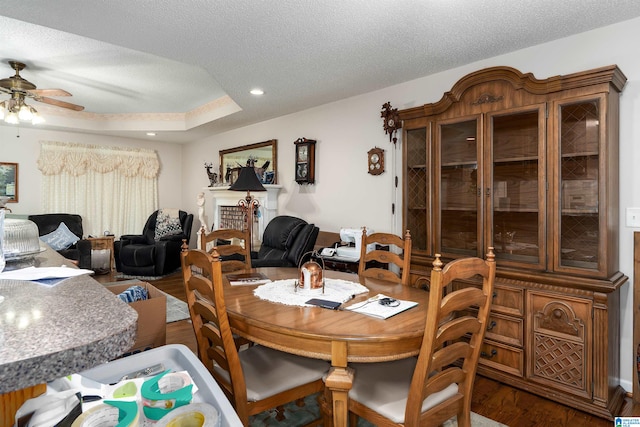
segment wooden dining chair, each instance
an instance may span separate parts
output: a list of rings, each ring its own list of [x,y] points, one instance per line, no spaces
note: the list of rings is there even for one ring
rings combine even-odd
[[[393,234],[385,233],[374,233],[367,235],[366,228],[363,227],[360,259],[358,273],[362,277],[369,277],[399,283],[406,285],[410,285],[410,265],[412,244],[409,230],[406,231],[404,238]],[[387,269],[377,265],[367,267],[369,262],[374,262],[385,265]],[[369,245],[375,245],[375,249],[368,251]],[[394,248],[403,251],[399,253],[394,252]],[[394,267],[399,273],[393,271]]]
[[[248,230],[224,229],[219,229],[206,233],[202,233],[200,239],[200,248],[210,253],[215,246],[222,260],[222,271],[226,273],[239,270],[247,270],[252,268],[251,262],[250,245],[249,241],[250,237]]]
[[[249,426],[249,416],[277,407],[280,419],[282,417],[282,405],[305,397],[323,390],[324,386],[322,378],[328,372],[329,366],[328,362],[289,354],[258,345],[252,346],[242,351],[237,350],[227,315],[223,287],[221,263],[216,249],[210,254],[198,249],[185,251],[181,255],[183,278],[190,315],[197,341],[198,356],[220,386],[234,407],[244,426]]]
[[[425,330],[419,356],[390,362],[353,364],[355,379],[349,394],[350,425],[355,425],[359,416],[378,426],[438,426],[455,415],[459,427],[470,427],[471,397],[476,371],[489,314],[495,277],[496,266],[493,248],[489,247],[486,261],[476,257],[459,259],[451,262],[443,268],[439,254],[433,263]],[[444,292],[448,285],[461,279],[469,279],[475,283],[463,285],[459,281],[450,292]]]

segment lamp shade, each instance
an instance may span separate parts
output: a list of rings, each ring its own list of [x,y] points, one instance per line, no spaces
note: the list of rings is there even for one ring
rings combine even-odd
[[[241,169],[237,180],[230,186],[229,190],[238,191],[266,191],[266,190],[258,178],[253,167],[241,167]]]

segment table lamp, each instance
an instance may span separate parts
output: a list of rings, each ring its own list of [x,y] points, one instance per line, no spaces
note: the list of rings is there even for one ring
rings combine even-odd
[[[246,191],[246,198],[238,200],[238,206],[242,209],[245,216],[245,225],[249,232],[249,240],[250,250],[252,249],[253,237],[252,239],[253,219],[254,212],[260,205],[259,201],[250,194],[251,191],[266,191],[266,190],[258,178],[253,167],[246,166],[248,167],[241,167],[239,175],[236,181],[230,186],[229,190],[236,191]]]

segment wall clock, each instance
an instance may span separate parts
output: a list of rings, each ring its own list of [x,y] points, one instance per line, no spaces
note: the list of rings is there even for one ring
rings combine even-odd
[[[383,125],[384,130],[389,136],[389,140],[395,144],[397,141],[395,134],[402,126],[399,117],[397,108],[392,108],[390,102],[386,102],[382,107],[381,116],[384,122]]]
[[[368,173],[374,175],[378,175],[384,172],[384,150],[378,147],[374,147],[374,148],[368,151]]]
[[[315,181],[315,147],[316,141],[304,138],[300,138],[294,142],[296,148],[295,151],[295,179],[298,184],[313,184]]]

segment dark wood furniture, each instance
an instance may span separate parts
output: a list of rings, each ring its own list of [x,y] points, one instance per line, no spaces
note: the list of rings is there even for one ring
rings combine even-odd
[[[315,147],[316,141],[304,138],[300,138],[294,142],[295,146],[295,179],[298,184],[315,184]]]
[[[633,376],[633,401],[636,403],[640,403],[640,307],[638,303],[640,300],[640,232],[634,232],[634,273],[633,296],[634,305],[633,322],[633,347],[632,349],[634,357]]]
[[[451,259],[467,256],[480,256],[483,247],[495,246],[498,270],[491,319],[478,372],[490,377],[608,419],[619,412],[625,393],[619,383],[620,315],[620,287],[628,278],[618,271],[619,204],[618,199],[618,135],[619,95],[627,79],[615,65],[542,80],[508,67],[489,68],[463,76],[439,102],[399,111],[403,124],[403,228],[412,230],[412,281],[428,276],[435,252]]]
[[[344,310],[330,310],[318,307],[300,307],[274,303],[257,298],[253,292],[256,286],[230,286],[225,279],[224,295],[230,324],[233,332],[253,342],[282,351],[303,356],[331,361],[332,367],[325,383],[332,390],[334,422],[335,427],[345,427],[347,419],[347,395],[353,381],[353,373],[347,364],[353,362],[379,362],[399,359],[417,355],[423,338],[429,294],[416,288],[369,278],[359,280],[370,292],[358,296],[348,304],[355,304],[379,293],[399,299],[417,301],[418,306],[387,319],[383,320]],[[252,270],[263,273],[273,280],[299,277],[297,268],[260,268]],[[332,271],[325,271],[327,277],[358,282],[358,276]]]

